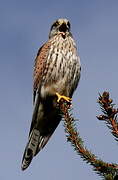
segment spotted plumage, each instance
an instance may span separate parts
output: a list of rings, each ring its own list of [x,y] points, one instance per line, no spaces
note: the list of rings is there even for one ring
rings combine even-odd
[[[80,59],[77,53],[76,45],[73,39],[72,35],[70,31],[70,22],[66,19],[59,19],[54,22],[51,28],[49,35],[49,39],[39,50],[37,56],[35,60],[34,71],[34,82],[33,86],[34,98],[34,108],[29,136],[28,142],[25,150],[22,162],[22,170],[26,169],[29,165],[32,159],[46,144],[58,125],[62,117],[59,111],[56,107],[56,93],[59,93],[61,95],[67,96],[71,98],[78,84],[80,77]]]

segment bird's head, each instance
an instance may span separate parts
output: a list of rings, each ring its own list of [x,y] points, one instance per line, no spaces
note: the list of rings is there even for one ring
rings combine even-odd
[[[71,34],[70,31],[70,22],[66,19],[59,19],[55,21],[52,25],[50,30],[49,37],[50,38],[58,34],[66,35]]]

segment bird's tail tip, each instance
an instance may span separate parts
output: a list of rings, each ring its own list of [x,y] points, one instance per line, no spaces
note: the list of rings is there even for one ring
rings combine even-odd
[[[26,147],[25,150],[22,161],[21,169],[24,170],[29,166],[33,158],[36,154],[39,143],[40,134],[38,130],[37,129],[33,129],[30,134],[28,142]]]
[[[21,166],[21,170],[24,171],[26,169],[27,169],[31,162],[33,158],[33,151],[32,150],[28,148],[24,153],[24,154]]]
[[[41,136],[39,130],[35,129],[33,129],[29,137],[29,140],[25,149],[25,150],[22,161],[21,169],[24,171],[26,169],[27,169],[31,162],[34,156],[36,156],[36,155],[47,143],[49,139],[52,134],[52,133],[46,136]]]

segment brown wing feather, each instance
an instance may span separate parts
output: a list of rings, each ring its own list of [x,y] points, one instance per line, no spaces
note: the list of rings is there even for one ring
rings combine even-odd
[[[35,101],[36,93],[40,86],[43,74],[45,67],[48,54],[50,47],[50,42],[48,42],[44,44],[39,50],[37,54],[37,56],[35,60],[34,66],[33,81],[34,79],[33,86],[33,104]]]

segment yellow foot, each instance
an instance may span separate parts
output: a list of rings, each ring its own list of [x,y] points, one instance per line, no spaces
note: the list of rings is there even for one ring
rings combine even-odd
[[[61,99],[63,99],[68,102],[70,102],[72,99],[69,97],[63,96],[58,93],[56,93],[57,97],[58,97],[57,102],[59,103]]]

